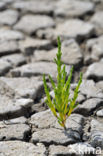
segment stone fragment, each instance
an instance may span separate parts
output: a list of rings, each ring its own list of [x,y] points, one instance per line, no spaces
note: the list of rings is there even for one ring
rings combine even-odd
[[[90,136],[91,140],[91,145],[94,147],[100,147],[98,148],[103,149],[103,130],[102,132],[100,131],[96,131],[91,133],[91,138]]]
[[[29,135],[30,131],[30,127],[28,125],[24,124],[6,124],[2,122],[0,122],[0,141],[6,140],[4,141],[11,140],[15,140],[13,139],[20,140],[25,140],[28,138],[25,138]]]
[[[35,114],[31,116],[31,118],[29,122],[30,122],[30,124],[36,128],[42,129],[46,128],[45,129],[49,128],[53,128],[62,129],[62,128],[57,121],[57,120],[51,112],[50,110],[45,110],[47,111],[40,112]],[[81,135],[82,133],[82,129],[83,125],[84,121],[83,123],[84,119],[83,116],[78,114],[73,114],[67,119],[66,124],[66,128],[71,130],[76,131]]]
[[[79,42],[84,39],[89,37],[94,34],[94,26],[91,24],[87,22],[83,22],[82,20],[76,19],[69,19],[69,20],[60,24],[59,23],[55,31],[55,35],[58,36],[58,35],[64,38],[73,38],[77,40]]]
[[[70,130],[68,131],[60,130],[62,129],[48,128],[50,129],[44,129],[38,130],[38,131],[33,133],[32,136],[31,140],[33,143],[37,143],[38,142],[43,143],[47,145],[54,144],[66,145],[69,144],[74,143],[80,140],[80,136],[78,132]]]
[[[80,93],[84,95],[88,98],[96,97],[97,98],[103,98],[103,94],[101,88],[99,88],[97,87],[95,82],[92,80],[83,80],[79,90],[80,90]]]
[[[10,9],[7,10],[0,13],[0,25],[7,25],[11,26],[17,22],[19,15],[17,11],[15,10],[8,10]]]
[[[27,119],[23,116],[20,117],[8,120],[4,120],[4,124],[10,125],[15,124],[23,124],[27,123]]]
[[[86,48],[89,53],[89,57],[90,57],[92,62],[95,61],[99,61],[99,60],[103,55],[103,36],[100,36],[100,37],[93,39],[88,40],[86,44]]]
[[[37,39],[27,38],[24,40],[19,42],[19,46],[22,52],[26,54],[27,55],[33,54],[34,50],[37,49],[49,49],[51,46],[51,42],[48,40],[43,40]]]
[[[1,58],[0,61],[0,76],[2,76],[6,74],[12,67],[10,63],[6,61]]]
[[[54,27],[55,25],[55,23],[51,17],[44,15],[29,15],[31,14],[23,16],[20,20],[14,27],[16,29],[20,30],[29,34],[33,34],[34,33],[38,30],[41,29],[45,29],[49,27]]]
[[[0,43],[0,56],[6,55],[14,53],[16,53],[20,52],[18,45],[18,42],[13,40],[11,41],[5,41],[4,39],[2,40],[1,38]]]
[[[56,8],[54,12],[56,13],[54,14],[58,16],[62,16],[65,17],[63,16],[72,17],[79,17],[77,16],[81,17],[88,13],[92,13],[94,10],[94,4],[91,2],[77,0],[73,0],[71,3],[71,0],[64,0],[66,1],[61,0],[57,2]]]
[[[96,115],[99,117],[103,117],[103,109],[102,109],[98,111],[97,110]]]
[[[30,63],[26,65],[24,65],[20,67],[18,67],[12,70],[11,71],[12,76],[19,76],[23,77],[28,76],[26,77],[41,75],[46,74],[46,75],[50,74],[55,80],[57,73],[57,69],[55,68],[57,68],[55,63],[43,62],[37,62],[33,63]],[[69,74],[70,70],[70,66],[67,65],[66,68],[67,74]]]
[[[56,120],[56,119],[53,115],[50,110],[46,110],[46,111],[39,112],[31,116],[31,118],[29,122],[31,124],[36,127],[41,129],[45,128],[46,129],[53,125],[54,122],[55,124]]]
[[[30,112],[31,106],[33,105],[33,101],[34,100],[30,99],[19,98],[19,96],[17,93],[15,96],[15,93],[13,89],[12,89],[1,80],[0,81],[0,120],[8,119],[13,118],[19,117],[24,115],[28,115],[28,113]]]
[[[17,2],[16,0],[15,4],[14,2],[12,6],[16,9],[17,9],[23,12],[27,12],[25,13],[30,12],[36,14],[49,14],[53,13],[53,4],[52,3],[50,4],[49,5],[48,1],[40,1],[34,0],[36,1],[30,0],[28,1],[23,1]]]
[[[83,103],[82,105],[78,105],[74,112],[79,113],[85,116],[91,115],[93,112],[93,111],[102,106],[103,106],[103,99],[95,98],[91,98],[93,99],[89,99],[84,102]]]
[[[43,83],[42,81],[38,81],[38,79],[36,78],[29,78],[31,79],[27,78],[9,78],[1,77],[0,80],[1,80],[8,86],[13,89],[16,94],[19,94],[19,96],[27,98],[33,98],[31,99],[39,98],[43,93]]]
[[[91,121],[91,136],[90,134],[91,143],[93,146],[94,147],[101,147],[103,150],[103,123],[101,123],[98,121],[94,119]]]
[[[95,119],[94,118],[91,122],[91,131],[96,131],[94,130],[99,131],[103,132],[103,123],[102,123]]]
[[[102,80],[103,78],[103,62],[101,61],[99,62],[97,62],[90,65],[89,66],[87,69],[87,70],[84,76],[88,79],[92,79],[96,81]]]
[[[28,115],[28,114],[30,111],[31,106],[33,105],[33,101],[30,99],[22,99],[24,98],[20,99],[10,99],[6,96],[2,96],[2,98],[0,94],[1,107],[0,105],[0,120],[3,119],[7,119],[9,116],[9,118],[13,117],[17,117],[23,115]]]
[[[18,66],[26,63],[26,58],[21,54],[11,54],[13,55],[9,55],[2,57],[3,60],[8,62],[13,66]]]
[[[55,29],[53,28],[48,28],[46,29],[41,29],[36,32],[36,35],[40,38],[42,38],[56,42],[55,41],[57,40],[57,36],[55,34]]]
[[[2,28],[1,30],[0,28],[0,43],[1,41],[4,42],[2,41],[15,40],[19,40],[24,39],[24,37],[23,33],[20,32],[15,30],[16,31]]]
[[[81,143],[77,143],[67,146],[67,147],[59,145],[51,145],[49,148],[49,154],[50,152],[49,156],[53,156],[64,155],[69,155],[67,156],[72,155],[79,156],[83,156],[87,154],[91,155],[89,154],[95,154],[95,148],[93,148],[90,144],[86,143],[79,142]]]
[[[69,116],[66,122],[66,125],[67,129],[72,129],[74,131],[78,132],[80,136],[81,136],[83,132],[84,118],[82,115],[73,113],[74,114],[71,114],[70,118]]]
[[[71,154],[68,148],[69,147],[67,147],[60,145],[50,145],[49,148],[49,156],[53,156],[64,155],[70,155]]]
[[[78,67],[81,63],[82,61],[82,57],[81,50],[78,45],[74,40],[66,40],[68,41],[64,41],[62,45],[62,60],[65,64],[74,65],[76,66],[74,67]],[[34,51],[34,62],[35,60],[40,61],[54,61],[55,56],[56,58],[57,48],[54,49],[49,51],[42,50],[40,51],[41,50]]]
[[[96,30],[99,34],[103,34],[103,11],[99,11],[97,12],[93,15],[91,19],[91,23],[93,23],[96,29]],[[99,18],[98,19],[98,17],[99,17]]]
[[[100,81],[96,83],[96,86],[97,88],[102,90],[103,92],[103,81]]]
[[[4,142],[0,142],[0,155],[3,156],[8,154],[8,156],[15,156],[13,155],[17,156],[21,156],[19,155],[25,156],[29,156],[27,155],[32,156],[46,156],[46,148],[44,147],[45,146],[39,143],[36,145],[32,145],[34,144],[20,141],[2,141]]]

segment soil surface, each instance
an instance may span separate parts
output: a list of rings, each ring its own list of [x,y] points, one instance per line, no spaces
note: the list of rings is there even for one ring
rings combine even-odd
[[[86,156],[102,156],[103,154],[103,0],[41,0],[1,0],[0,3],[0,156]],[[48,108],[45,103],[45,95],[42,78],[42,77],[45,72],[47,80],[49,73],[53,78],[56,81],[57,70],[54,61],[54,57],[56,56],[57,48],[57,36],[60,36],[62,44],[62,60],[66,66],[68,76],[72,65],[74,66],[74,70],[71,88],[71,98],[73,95],[73,91],[79,78],[80,72],[83,72],[83,80],[77,101],[79,104],[66,123],[67,130],[65,132],[59,125],[56,119]],[[51,97],[54,97],[51,86],[48,80],[48,84],[51,89]]]

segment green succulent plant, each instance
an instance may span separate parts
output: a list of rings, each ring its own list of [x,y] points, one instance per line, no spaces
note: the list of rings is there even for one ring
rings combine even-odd
[[[76,100],[78,96],[79,90],[80,84],[81,86],[82,78],[82,73],[80,73],[80,78],[76,87],[74,91],[73,98],[70,98],[70,85],[72,77],[73,69],[73,65],[72,67],[69,75],[67,79],[66,67],[65,65],[62,67],[63,64],[61,60],[62,53],[61,50],[61,44],[60,37],[58,37],[58,51],[54,60],[57,66],[57,73],[58,71],[57,78],[57,83],[55,83],[50,75],[49,74],[49,79],[52,85],[52,87],[54,91],[54,95],[55,95],[53,99],[51,99],[49,88],[48,88],[45,76],[45,73],[43,76],[44,89],[46,94],[46,102],[48,106],[51,110],[54,115],[57,119],[59,124],[66,129],[65,123],[66,125],[66,120],[71,114],[73,110],[77,107],[78,103],[76,103]]]

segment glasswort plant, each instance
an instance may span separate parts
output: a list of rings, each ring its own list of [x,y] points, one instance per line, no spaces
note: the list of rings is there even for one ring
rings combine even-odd
[[[57,73],[58,71],[57,78],[57,84],[55,83],[54,82],[51,76],[49,74],[49,79],[52,85],[52,87],[54,91],[55,96],[52,101],[49,91],[49,89],[46,82],[45,75],[43,75],[44,89],[47,97],[46,102],[48,106],[51,110],[54,115],[57,119],[59,124],[66,129],[65,123],[66,125],[66,120],[71,114],[75,107],[76,108],[78,104],[77,102],[76,104],[76,100],[78,96],[79,90],[80,84],[81,86],[82,78],[82,73],[80,73],[80,78],[76,87],[74,91],[74,93],[73,98],[69,98],[70,92],[70,85],[72,77],[73,69],[73,65],[72,67],[69,75],[67,79],[67,76],[65,64],[62,68],[62,66],[63,64],[61,60],[62,53],[61,50],[61,42],[59,36],[58,39],[58,51],[54,60],[57,66]]]

